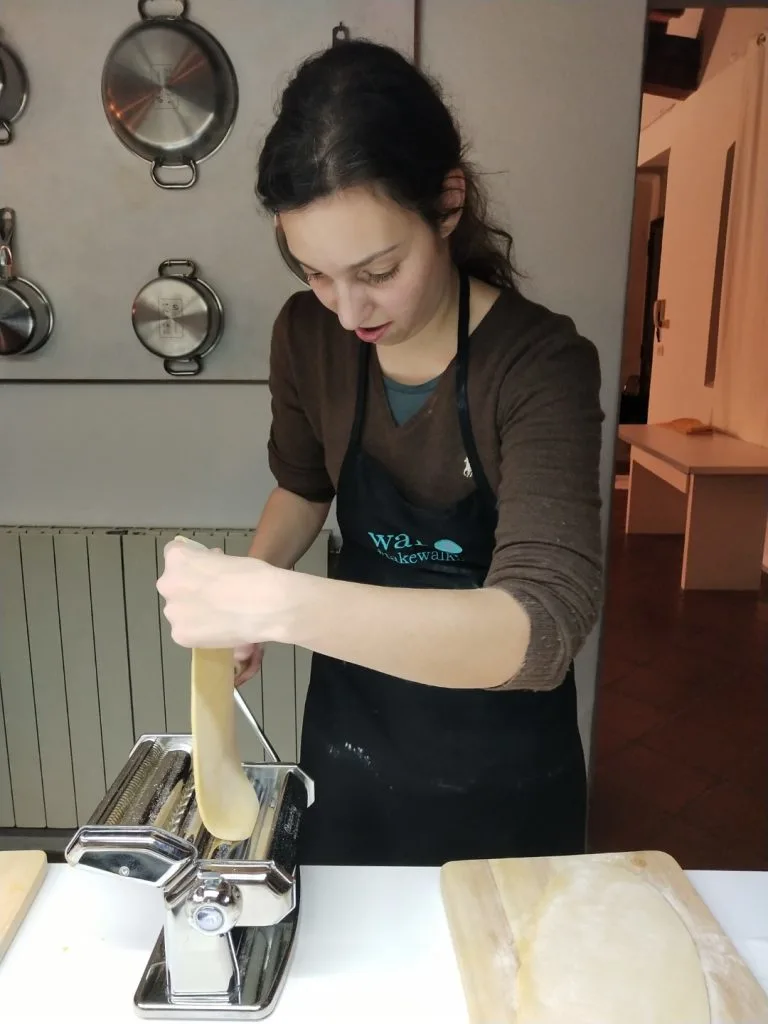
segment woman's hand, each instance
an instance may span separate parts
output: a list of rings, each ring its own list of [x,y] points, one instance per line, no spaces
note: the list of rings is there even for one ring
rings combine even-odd
[[[234,656],[236,668],[235,675],[235,685],[239,687],[258,673],[261,667],[264,655],[264,645],[257,643],[242,646],[235,649]]]
[[[255,558],[231,556],[179,538],[170,542],[164,548],[165,564],[164,571],[157,583],[157,590],[165,600],[164,614],[170,624],[172,639],[181,646],[189,648],[235,648],[281,638],[285,618],[284,577],[287,573]],[[254,664],[253,652],[249,658],[249,666]]]

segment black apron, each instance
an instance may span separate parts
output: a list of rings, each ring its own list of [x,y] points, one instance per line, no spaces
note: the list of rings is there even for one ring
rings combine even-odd
[[[315,781],[316,800],[303,817],[299,841],[300,864],[439,865],[449,860],[571,854],[585,851],[586,770],[578,728],[573,665],[561,686],[547,692],[444,688],[415,683],[315,653],[303,721],[300,764]],[[343,544],[334,575],[345,580],[374,585],[426,588],[481,588],[492,559],[497,518],[496,500],[480,463],[471,428],[467,398],[469,281],[463,274],[460,283],[456,394],[461,433],[476,489],[462,500],[444,508],[420,507],[408,502],[387,470],[361,447],[371,346],[361,342],[355,419],[337,490],[337,516]]]

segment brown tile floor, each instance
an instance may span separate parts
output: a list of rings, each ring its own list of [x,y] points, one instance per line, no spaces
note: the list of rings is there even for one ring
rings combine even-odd
[[[682,538],[625,536],[626,491],[615,491],[602,667],[595,716],[589,825],[589,850],[662,849],[676,858],[684,868],[768,870],[768,595],[680,591]]]

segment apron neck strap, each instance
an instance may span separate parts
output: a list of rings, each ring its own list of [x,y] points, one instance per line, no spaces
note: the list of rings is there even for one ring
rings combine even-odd
[[[355,412],[350,441],[353,445],[359,445],[362,439],[363,423],[365,414],[369,364],[371,345],[359,340],[360,349],[359,353]]]
[[[478,488],[492,507],[496,508],[496,497],[488,481],[480,461],[472,430],[469,409],[467,380],[469,359],[470,281],[467,272],[459,271],[458,331],[456,367],[456,396],[462,441]],[[371,344],[360,342],[355,413],[350,441],[355,444],[361,444],[366,401]]]
[[[365,412],[370,355],[372,345],[360,341],[355,412],[351,434],[351,440],[357,444],[361,443]],[[460,271],[458,321],[457,365],[461,374],[461,364],[467,361],[468,355],[469,327],[469,298],[470,288],[468,275]],[[457,377],[457,398],[459,395],[460,382]],[[462,421],[462,436],[466,447],[466,440],[464,436],[464,426]],[[470,460],[474,467],[474,455]],[[463,376],[466,381],[466,367]]]
[[[458,323],[457,364],[468,362],[470,309],[470,285],[469,276],[463,271],[459,271]]]
[[[498,502],[484,471],[477,448],[471,424],[468,395],[470,295],[470,283],[468,274],[460,270],[458,329],[458,344],[456,368],[456,395],[459,421],[463,445],[478,489],[490,506],[495,509]]]

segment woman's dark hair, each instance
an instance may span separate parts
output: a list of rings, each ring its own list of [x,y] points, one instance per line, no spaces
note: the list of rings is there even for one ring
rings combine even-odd
[[[402,206],[418,212],[434,229],[447,214],[441,202],[447,174],[460,167],[467,181],[462,215],[449,240],[453,260],[460,269],[494,286],[515,288],[517,273],[511,259],[513,241],[510,234],[489,220],[486,200],[475,171],[466,159],[460,131],[443,100],[441,88],[394,49],[365,40],[344,41],[303,61],[283,92],[275,122],[267,136],[259,159],[256,192],[265,208],[273,214],[302,207],[314,200],[353,186],[374,186]]]

